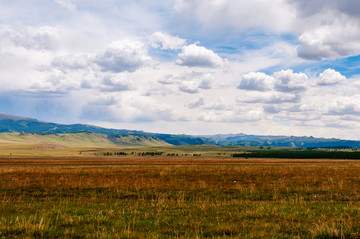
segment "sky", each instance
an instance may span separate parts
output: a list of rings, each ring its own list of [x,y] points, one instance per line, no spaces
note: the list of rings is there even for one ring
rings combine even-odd
[[[141,130],[152,132],[199,135],[239,133],[267,135],[286,135],[352,139],[360,140],[360,0],[260,0],[245,1],[233,0],[60,0],[0,0],[0,113],[23,116],[59,123],[83,123],[112,128]]]

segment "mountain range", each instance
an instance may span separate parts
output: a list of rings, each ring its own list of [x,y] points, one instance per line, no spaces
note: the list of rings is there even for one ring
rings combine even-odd
[[[214,140],[215,143],[222,146],[248,146],[271,147],[288,147],[311,148],[360,148],[360,141],[350,140],[345,140],[333,138],[317,138],[310,136],[281,136],[259,135],[233,134],[218,134],[220,135],[205,136],[208,138]]]
[[[0,114],[0,133],[19,133],[42,134],[57,134],[78,133],[83,132],[100,134],[104,135],[112,141],[117,142],[116,138],[122,138],[126,137],[131,138],[137,137],[138,141],[142,141],[144,142],[151,139],[164,142],[165,144],[176,145],[211,144],[215,144],[213,140],[203,137],[198,137],[187,135],[178,135],[168,134],[150,133],[142,131],[119,129],[111,129],[99,127],[91,125],[81,124],[73,124],[67,125],[40,121],[35,119],[4,114]]]
[[[0,113],[0,133],[22,133],[48,135],[55,134],[90,133],[101,135],[112,142],[118,145],[151,145],[155,144],[170,145],[185,145],[206,144],[224,146],[247,146],[270,147],[290,147],[313,148],[324,148],[328,147],[341,148],[360,148],[360,141],[350,140],[335,139],[309,137],[283,136],[269,136],[238,134],[224,134],[200,136],[168,134],[153,133],[135,130],[102,128],[102,127],[84,124],[68,124],[70,125],[39,121],[40,120],[25,117],[15,116]]]

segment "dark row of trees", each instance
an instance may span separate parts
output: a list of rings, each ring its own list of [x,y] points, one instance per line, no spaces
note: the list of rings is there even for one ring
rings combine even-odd
[[[300,159],[360,159],[360,152],[340,151],[334,151],[312,150],[274,150],[256,150],[254,151],[250,151],[232,154],[233,157],[250,158],[279,158]]]
[[[129,153],[125,152],[104,152],[103,155],[106,156],[125,156],[131,154],[129,155],[146,156],[158,156],[166,154],[163,152],[153,151],[149,151],[147,152],[133,152]],[[202,155],[200,154],[195,154],[197,153],[191,154],[187,154],[171,153],[167,153],[166,156],[191,156],[198,157]]]
[[[125,156],[129,154],[125,152],[104,152],[103,155],[106,156],[110,156],[114,155],[121,156]]]

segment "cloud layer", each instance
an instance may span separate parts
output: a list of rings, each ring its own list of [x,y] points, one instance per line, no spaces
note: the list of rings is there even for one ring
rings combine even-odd
[[[61,0],[49,1],[45,4],[20,0],[15,2],[3,2],[0,7],[0,112],[26,116],[65,123],[92,123],[108,127],[137,129],[162,132],[200,134],[239,132],[265,134],[310,135],[353,138],[359,127],[360,113],[359,105],[360,71],[358,64],[360,44],[360,18],[358,11],[360,2],[351,0],[305,0],[256,0],[252,1],[216,0],[134,1],[127,0],[123,1],[105,0],[100,4],[94,1]]]

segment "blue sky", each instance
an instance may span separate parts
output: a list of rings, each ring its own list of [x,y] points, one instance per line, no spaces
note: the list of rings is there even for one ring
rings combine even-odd
[[[78,0],[18,0],[10,1],[0,0],[0,112],[62,123],[85,123],[108,127],[144,130],[153,132],[197,134],[235,133],[309,136],[360,139],[360,66],[360,2],[356,0],[260,0],[248,1],[226,0],[169,0],[165,1],[125,0],[84,1]]]

